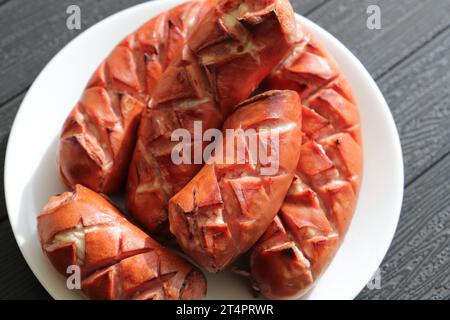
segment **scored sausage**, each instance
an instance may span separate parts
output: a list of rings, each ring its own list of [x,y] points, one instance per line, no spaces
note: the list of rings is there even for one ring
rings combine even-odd
[[[362,152],[359,113],[349,85],[334,61],[313,37],[300,28],[298,32],[303,34],[303,39],[292,48],[292,52],[286,59],[265,81],[265,89],[294,89],[302,96],[303,108],[303,121],[302,128],[304,136],[300,159],[296,171],[296,177],[291,187],[280,212],[253,250],[251,257],[251,275],[262,293],[266,298],[277,299],[298,298],[308,292],[329,264],[339,247],[350,224],[356,205],[362,174]]]
[[[200,271],[182,258],[166,249],[124,218],[116,208],[106,198],[78,184],[73,191],[51,198],[38,217],[38,230],[43,251],[57,270],[66,277],[68,266],[79,266],[81,276],[81,288],[86,295],[93,299],[143,299],[147,300],[162,299],[200,299],[206,295],[206,280]]]
[[[293,91],[270,91],[243,102],[233,114],[226,120],[223,130],[224,137],[219,143],[214,155],[191,182],[170,200],[169,207],[170,230],[176,237],[181,248],[201,266],[212,272],[221,271],[241,255],[250,249],[264,232],[279,211],[294,176],[294,171],[300,155],[301,137],[301,106],[298,94]],[[240,129],[244,132],[255,130],[255,135],[239,134],[239,130],[235,133],[227,134],[230,129]],[[260,151],[265,148],[273,157],[268,161]],[[257,137],[258,152],[252,145],[251,137]],[[274,168],[273,172],[263,171],[269,167]],[[265,139],[268,135],[273,138]]]
[[[59,151],[59,165],[61,178],[67,186],[73,187],[77,184],[82,184],[98,192],[113,193],[119,190],[126,177],[136,138],[137,129],[141,115],[162,73],[173,60],[184,45],[188,30],[209,7],[209,2],[195,1],[177,7],[152,19],[121,42],[95,72],[78,102],[65,122],[60,138]]]
[[[127,183],[126,206],[131,215],[151,232],[162,233],[168,231],[167,218],[167,204],[170,197],[186,185],[202,167],[202,159],[191,159],[190,163],[175,164],[172,160],[172,152],[178,142],[171,139],[172,134],[177,129],[187,129],[191,136],[192,145],[195,145],[195,126],[199,123],[203,132],[211,128],[220,128],[224,120],[238,103],[249,97],[262,81],[282,59],[287,53],[294,40],[294,14],[288,0],[220,0],[216,5],[195,28],[188,40],[180,59],[167,69],[161,78],[149,106],[144,112]],[[201,140],[198,149],[202,152],[205,145]]]

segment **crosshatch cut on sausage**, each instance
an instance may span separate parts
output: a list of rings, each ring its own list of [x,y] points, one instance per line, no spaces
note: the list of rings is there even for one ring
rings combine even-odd
[[[38,217],[38,228],[42,249],[58,272],[65,276],[69,266],[79,266],[81,273],[81,288],[89,298],[114,300],[121,299],[155,300],[168,299],[200,299],[206,295],[206,280],[200,270],[176,254],[163,247],[126,219],[106,198],[78,184],[74,190],[51,198]]]
[[[236,140],[246,138],[238,135],[224,135],[210,163],[206,164],[194,179],[170,200],[169,207],[170,228],[182,249],[198,264],[211,272],[219,272],[252,247],[267,228],[276,215],[282,204],[294,176],[294,172],[300,155],[301,137],[301,106],[298,94],[293,91],[270,91],[254,97],[238,106],[237,110],[228,118],[224,125],[223,132],[229,129],[254,129],[261,140],[261,129],[266,129],[279,138],[275,149],[276,154],[277,170],[269,175],[262,174],[261,158],[251,150],[247,141],[244,141],[245,151],[243,155],[245,161],[239,163],[238,156],[223,161],[214,159],[217,154],[234,155],[228,148],[235,148]],[[275,144],[275,140],[269,139],[268,145]]]

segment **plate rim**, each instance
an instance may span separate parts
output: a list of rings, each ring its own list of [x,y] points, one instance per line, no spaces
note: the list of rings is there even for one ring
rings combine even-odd
[[[188,0],[158,0],[150,2],[146,2],[129,7],[119,11],[101,20],[82,32],[69,42],[51,58],[35,79],[26,94],[19,107],[10,131],[5,155],[4,174],[4,183],[5,203],[11,228],[18,247],[27,264],[39,282],[53,299],[60,299],[52,288],[39,277],[35,264],[31,261],[31,257],[24,254],[23,247],[19,244],[17,227],[12,223],[11,202],[10,192],[8,187],[12,178],[10,169],[13,165],[12,152],[13,148],[12,146],[20,126],[22,115],[25,112],[23,106],[27,104],[32,91],[36,90],[37,84],[50,65],[67,51],[69,51],[80,38],[85,37],[91,33],[95,32],[101,25],[108,24],[109,22],[130,11],[156,6],[163,2],[171,7],[187,1]],[[378,107],[383,107],[383,114],[387,117],[388,125],[396,134],[392,137],[394,145],[395,157],[400,162],[396,164],[399,170],[396,179],[402,187],[398,191],[397,203],[393,205],[394,209],[392,209],[393,216],[384,240],[386,244],[383,250],[383,254],[378,260],[377,268],[381,265],[394,239],[395,233],[400,219],[404,193],[404,162],[402,148],[399,133],[392,113],[381,91],[373,78],[358,58],[341,42],[327,30],[307,18],[296,13],[296,18],[307,24],[310,29],[312,25],[313,33],[318,32],[323,33],[334,46],[336,46],[345,53],[362,73],[369,80],[371,88],[382,104]],[[355,299],[367,284],[362,284],[360,290],[348,299]],[[376,269],[372,271],[375,275]],[[327,47],[327,42],[323,44]]]

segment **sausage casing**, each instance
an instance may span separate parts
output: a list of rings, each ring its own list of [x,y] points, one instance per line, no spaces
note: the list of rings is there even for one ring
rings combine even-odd
[[[299,26],[299,33],[303,34],[303,39],[296,44],[287,58],[266,80],[264,86],[269,89],[294,89],[302,96],[303,110],[303,121],[302,128],[304,136],[300,159],[296,171],[296,176],[283,205],[277,217],[253,250],[251,257],[251,273],[262,294],[268,298],[275,299],[298,298],[310,290],[331,261],[339,247],[351,222],[356,205],[362,174],[362,155],[359,113],[349,85],[333,59],[307,31]]]
[[[214,156],[202,169],[191,182],[170,200],[169,207],[170,230],[176,237],[182,249],[201,266],[212,272],[221,271],[241,255],[250,249],[264,232],[276,215],[282,204],[293,178],[300,153],[301,139],[301,106],[298,94],[293,91],[270,91],[243,102],[233,114],[226,120],[223,130],[224,137],[219,143]],[[277,157],[263,164],[263,155],[251,147],[251,139],[238,134],[225,134],[230,129],[255,130],[259,148],[265,148]],[[271,136],[275,134],[278,138],[265,139],[263,134],[264,130]],[[274,172],[262,171],[276,164]],[[235,152],[239,145],[244,145],[242,153]]]
[[[78,184],[74,190],[52,198],[38,217],[38,230],[43,250],[53,265],[61,274],[68,276],[67,271],[69,266],[78,266],[80,271],[81,288],[86,295],[93,299],[200,299],[206,295],[206,280],[201,272],[187,261],[163,247],[130,222],[104,197]]]

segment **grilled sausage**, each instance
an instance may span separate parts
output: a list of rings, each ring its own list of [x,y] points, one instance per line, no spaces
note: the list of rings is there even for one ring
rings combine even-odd
[[[203,5],[203,1],[195,1],[175,8],[152,19],[135,32],[122,41],[99,67],[92,77],[80,100],[71,112],[64,125],[61,135],[59,147],[59,165],[61,178],[67,186],[73,187],[77,184],[82,184],[98,192],[111,193],[118,191],[123,184],[135,144],[138,125],[143,111],[162,73],[173,60],[185,43],[187,32],[197,19],[208,7],[208,2]]]
[[[219,144],[215,154],[192,181],[170,200],[169,207],[170,230],[176,237],[181,248],[200,265],[212,272],[221,271],[238,257],[250,249],[264,232],[276,215],[282,204],[294,176],[294,171],[300,155],[301,137],[301,106],[298,94],[293,91],[272,91],[260,95],[242,103],[234,113],[226,120],[223,130],[224,137]],[[255,130],[260,150],[256,153],[249,136],[240,134],[226,135],[227,129]],[[275,158],[263,162],[263,154],[259,153],[265,147]],[[280,139],[272,138],[265,140],[264,129],[272,136],[276,133]],[[263,168],[267,168],[276,164],[274,172],[264,172]],[[240,153],[235,150],[245,150]]]
[[[182,258],[166,249],[125,219],[115,207],[104,197],[78,184],[74,190],[52,198],[38,217],[38,230],[43,250],[55,268],[62,274],[67,276],[67,267],[72,266],[79,266],[82,282],[82,289],[86,295],[93,299],[200,299],[206,295],[206,280],[200,271]]]
[[[287,0],[221,0],[194,29],[179,60],[167,69],[161,78],[149,107],[144,112],[138,135],[138,139],[128,177],[126,200],[127,210],[144,226],[151,232],[167,231],[167,203],[171,196],[183,188],[202,167],[202,159],[191,163],[175,164],[171,158],[172,151],[177,142],[171,140],[172,133],[177,129],[187,129],[190,133],[194,144],[194,129],[197,122],[201,123],[203,131],[213,128],[220,128],[224,120],[232,111],[236,104],[247,98],[287,53],[293,41],[294,17],[292,8]],[[202,149],[205,145],[201,143],[198,149]]]
[[[299,33],[304,34],[303,39],[292,48],[292,52],[265,82],[265,87],[271,89],[289,88],[297,91],[303,99],[303,119],[302,128],[304,136],[300,159],[296,171],[296,177],[291,187],[280,212],[253,250],[251,257],[251,273],[262,294],[268,298],[277,299],[298,298],[308,292],[329,264],[339,247],[351,221],[356,205],[362,173],[362,153],[359,114],[349,85],[334,61],[314,38],[299,28]]]

